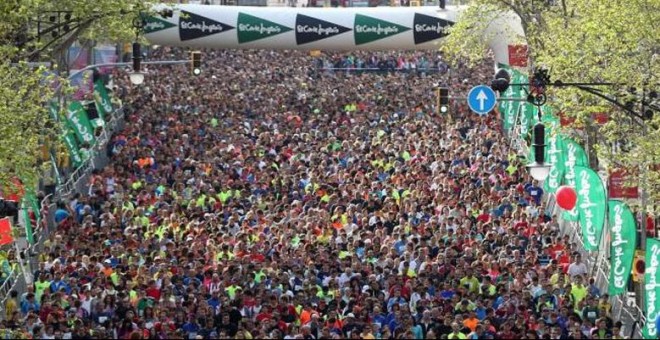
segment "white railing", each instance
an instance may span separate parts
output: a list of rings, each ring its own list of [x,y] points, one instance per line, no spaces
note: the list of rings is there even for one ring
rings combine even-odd
[[[589,253],[585,250],[579,223],[575,222],[566,221],[558,217],[560,229],[563,235],[569,235],[571,243],[577,244],[583,259],[585,259],[585,263],[590,270],[590,277],[594,277],[596,285],[602,292],[607,292],[609,288],[609,275],[610,271],[609,254],[609,228],[605,224],[601,239],[600,250],[602,251]],[[637,304],[635,298],[635,294],[632,292],[625,295],[610,296],[610,302],[612,305],[611,317],[616,321],[622,321],[622,332],[632,338],[641,338],[642,334],[641,330],[646,320],[641,309]],[[553,195],[548,195],[548,206],[553,203],[552,214],[559,217],[561,210],[554,203]]]
[[[105,152],[106,145],[115,130],[123,120],[123,116],[124,106],[113,112],[111,119],[107,122],[102,132],[97,138],[97,142],[89,158],[74,171],[65,182],[61,184],[57,187],[55,195],[51,194],[47,195],[41,202],[41,209],[47,209],[48,213],[45,221],[46,225],[45,229],[42,225],[37,225],[33,231],[34,239],[34,244],[27,247],[25,252],[26,256],[25,259],[28,264],[26,268],[27,271],[35,270],[38,266],[37,259],[43,248],[43,244],[55,227],[54,216],[56,209],[56,201],[70,196],[76,189],[77,183],[92,171],[95,167],[95,161],[100,152]],[[31,277],[32,273],[23,273],[19,266],[15,266],[0,286],[0,320],[4,319],[5,315],[4,306],[12,290],[16,290],[20,294],[26,291],[28,283],[32,281],[26,278],[26,274]]]

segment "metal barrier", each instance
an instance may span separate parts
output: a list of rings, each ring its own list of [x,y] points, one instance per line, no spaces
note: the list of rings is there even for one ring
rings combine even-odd
[[[594,253],[590,253],[585,250],[580,227],[578,223],[563,220],[559,217],[559,225],[562,236],[569,235],[570,243],[575,243],[585,262],[590,271],[590,277],[594,277],[596,286],[602,291],[607,291],[609,288],[609,275],[610,271],[609,252],[609,228],[605,226],[602,234],[600,248],[602,251]],[[615,320],[621,321],[623,325],[622,330],[623,334],[632,333],[628,335],[632,338],[642,338],[642,331],[641,327],[633,327],[636,323],[644,326],[646,320],[641,309],[636,303],[634,293],[629,293],[625,295],[610,296],[610,302],[612,305],[611,317]],[[552,204],[553,215],[558,216],[561,211],[559,207],[555,205],[553,195],[548,195],[548,207]]]
[[[66,182],[57,187],[54,195],[49,193],[41,202],[42,212],[47,211],[44,221],[45,227],[39,224],[33,231],[35,244],[27,246],[24,252],[26,261],[26,269],[29,273],[23,273],[20,267],[13,268],[5,281],[0,284],[0,320],[5,319],[5,304],[12,290],[16,290],[19,295],[27,291],[28,284],[32,282],[33,271],[39,267],[39,256],[44,250],[44,242],[56,228],[54,217],[57,206],[57,201],[68,198],[74,192],[85,192],[91,170],[104,167],[110,162],[105,152],[107,144],[115,131],[123,129],[124,125],[124,106],[113,112],[112,116],[101,133],[97,138],[97,142],[89,158],[71,174]]]
[[[431,74],[442,73],[446,72],[446,70],[435,67],[414,68],[410,69],[398,68],[379,68],[370,67],[366,68],[317,68],[318,71],[327,72],[331,73],[334,72],[357,73],[387,73],[394,72],[398,73],[419,74]]]
[[[553,195],[545,195],[544,199],[546,202],[546,211],[550,213],[558,223],[562,237],[568,234],[570,243],[576,245],[575,249],[580,252],[585,263],[590,270],[589,277],[594,277],[596,286],[603,292],[609,290],[610,257],[609,250],[609,229],[606,224],[603,229],[603,233],[601,237],[600,251],[596,252],[586,252],[582,237],[581,229],[578,222],[565,221],[561,217],[561,209],[557,206]],[[612,305],[611,317],[615,320],[621,321],[623,325],[621,331],[625,334],[629,334],[630,338],[638,339],[642,337],[642,327],[646,321],[644,314],[640,307],[637,305],[634,292],[630,292],[625,295],[610,296],[610,302]],[[528,151],[527,145],[520,135],[519,131],[512,129],[508,135],[511,149],[527,155]],[[516,114],[516,122],[518,117]]]

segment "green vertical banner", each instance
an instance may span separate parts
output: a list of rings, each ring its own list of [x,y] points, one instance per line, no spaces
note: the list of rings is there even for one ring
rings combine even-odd
[[[91,122],[96,127],[105,126],[105,117],[111,115],[113,108],[109,97],[104,84],[102,80],[98,79],[94,84],[94,99],[98,114],[99,114],[99,118]]]
[[[69,152],[70,158],[74,168],[78,168],[82,164],[84,160],[77,143],[74,134],[70,131],[66,131],[62,138]]]
[[[69,107],[67,111],[67,119],[70,126],[75,133],[80,143],[88,143],[90,146],[94,144],[95,138],[93,134],[93,130],[88,118],[87,114],[84,108],[81,103],[77,102],[72,102]]]
[[[617,200],[610,200],[608,203],[608,223],[610,230],[610,243],[611,265],[609,283],[609,294],[612,296],[625,293],[632,268],[636,244],[637,231],[635,219],[630,209],[624,202]]]
[[[597,251],[599,247],[601,237],[606,214],[607,203],[607,195],[601,179],[599,175],[591,169],[585,166],[575,166],[576,181],[577,203],[576,207],[579,211],[579,220],[581,227],[585,249],[588,251]]]
[[[33,190],[27,190],[23,200],[23,217],[25,221],[26,237],[27,241],[32,245],[34,244],[34,235],[31,221],[30,217],[28,213],[28,209],[31,209],[34,213],[37,225],[39,225],[41,221],[41,213],[39,203],[37,198]]]
[[[518,102],[505,100],[500,100],[498,104],[500,113],[502,118],[503,128],[507,132],[511,130],[515,124],[515,118],[516,112],[513,106],[514,103],[518,105]],[[509,86],[506,91],[501,94],[501,97],[506,98],[514,98],[518,95],[518,91],[514,91],[514,86]],[[509,74],[511,80],[514,80],[518,72],[512,69],[509,65],[503,64],[498,64],[498,68],[506,70]],[[516,93],[514,96],[514,92]]]
[[[528,112],[529,108],[527,102],[520,101],[516,101],[512,103],[516,111],[514,111],[517,115],[517,119],[515,127],[519,131],[521,136],[525,138],[528,132],[529,122],[530,113]],[[514,86],[514,94],[513,98],[522,99],[526,98],[527,94],[525,86]],[[515,79],[512,77],[514,83],[528,83],[528,77],[520,72],[516,72],[516,76]]]
[[[582,147],[572,139],[564,137],[560,135],[563,151],[562,158],[564,162],[564,184],[574,188],[577,192],[576,178],[576,166],[587,166],[588,162],[586,162],[586,155]],[[577,207],[570,211],[564,211],[562,218],[568,221],[578,221],[578,211]]]
[[[643,335],[645,339],[658,339],[658,331],[656,327],[656,319],[660,311],[660,272],[659,268],[660,262],[660,240],[653,238],[648,238],[646,241],[645,259],[644,290],[644,309],[647,321],[644,326]]]

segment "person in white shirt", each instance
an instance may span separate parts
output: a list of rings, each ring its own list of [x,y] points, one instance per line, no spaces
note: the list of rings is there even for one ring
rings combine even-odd
[[[588,269],[586,265],[586,264],[581,261],[581,254],[576,254],[573,262],[569,265],[568,269],[568,273],[571,279],[578,275],[585,275],[588,273]]]

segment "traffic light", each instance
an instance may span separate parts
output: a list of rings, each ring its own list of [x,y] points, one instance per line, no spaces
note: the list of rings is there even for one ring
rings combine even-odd
[[[439,88],[438,89],[438,102],[439,109],[441,113],[445,113],[449,111],[449,88],[443,87]]]
[[[201,52],[199,51],[195,51],[191,52],[191,61],[192,59],[191,65],[192,69],[191,70],[193,75],[197,76],[201,74]]]
[[[510,74],[504,69],[500,69],[495,75],[495,79],[493,79],[491,83],[491,87],[492,89],[501,93],[505,92],[508,88],[510,83]]]

